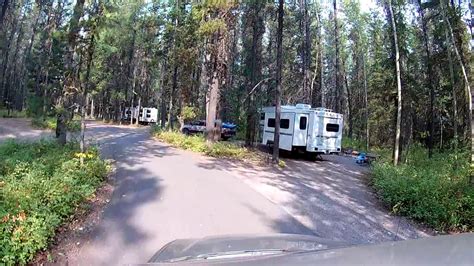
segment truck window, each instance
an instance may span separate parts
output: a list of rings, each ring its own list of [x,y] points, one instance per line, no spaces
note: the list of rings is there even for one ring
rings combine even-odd
[[[289,123],[290,125],[289,119],[281,119],[280,122],[280,128],[283,129],[288,129],[289,127]],[[268,119],[267,126],[269,127],[273,127],[274,129],[275,125],[275,119],[273,118],[269,118],[271,119]]]
[[[150,113],[151,113],[151,110],[148,110],[145,112]]]
[[[299,129],[301,130],[305,130],[307,126],[307,117],[303,116],[301,117],[300,118]]]
[[[326,131],[331,132],[338,132],[339,130],[339,124],[335,124],[329,123],[326,126]]]

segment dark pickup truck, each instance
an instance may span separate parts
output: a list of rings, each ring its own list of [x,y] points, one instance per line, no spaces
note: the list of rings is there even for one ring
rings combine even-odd
[[[182,128],[182,133],[188,135],[199,133],[204,133],[206,130],[206,121],[202,120],[198,120],[200,121],[194,121],[190,123],[184,125],[183,130]],[[221,137],[223,140],[227,140],[232,137],[236,136],[236,125],[231,123],[222,123],[221,130]]]

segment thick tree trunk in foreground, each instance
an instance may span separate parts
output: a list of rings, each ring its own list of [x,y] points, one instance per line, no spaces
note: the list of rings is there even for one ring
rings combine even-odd
[[[87,105],[89,89],[89,84],[91,69],[93,61],[95,42],[94,33],[95,35],[95,27],[91,31],[91,36],[90,43],[88,49],[87,60],[86,73],[83,84],[83,91],[81,109],[81,120],[80,143],[80,147],[81,153],[85,153],[86,149],[85,144],[85,135],[86,125],[85,120]],[[83,163],[83,158],[81,155],[81,166]]]
[[[79,24],[80,18],[82,17],[84,10],[84,4],[85,0],[77,0],[74,9],[73,14],[70,20],[69,25],[69,29],[66,55],[65,62],[65,71],[66,71],[64,84],[61,98],[58,104],[58,113],[57,122],[56,137],[58,138],[58,142],[62,145],[66,144],[67,132],[66,124],[68,120],[68,99],[67,93],[75,89],[76,84],[76,80],[74,68],[74,58],[73,58],[77,42],[78,34],[80,29]]]
[[[395,19],[394,17],[392,4],[391,0],[388,0],[388,8],[392,29],[393,35],[393,39],[395,51],[395,64],[396,68],[397,90],[397,108],[396,129],[393,153],[393,162],[395,166],[399,164],[400,142],[401,127],[402,111],[402,89],[401,82],[400,59],[398,43],[397,29]]]
[[[281,95],[282,75],[283,53],[282,41],[283,35],[283,21],[284,11],[283,7],[284,3],[284,0],[279,0],[278,13],[278,19],[277,42],[277,59],[276,80],[277,84],[275,94],[275,120],[274,141],[272,161],[275,163],[279,163],[279,154],[280,132],[280,124],[281,116],[280,118],[281,104]]]
[[[246,12],[245,23],[246,39],[244,43],[244,48],[247,52],[244,63],[247,70],[245,73],[245,82],[247,89],[246,114],[247,115],[246,120],[247,124],[246,131],[246,146],[253,146],[256,140],[255,139],[257,131],[256,123],[257,124],[256,118],[257,108],[255,100],[254,93],[252,93],[252,89],[261,78],[262,66],[262,39],[264,32],[264,26],[263,15],[264,5],[260,2],[251,2]]]
[[[216,126],[217,110],[217,104],[219,100],[219,80],[216,72],[212,77],[208,95],[207,115],[206,120],[206,126],[207,142],[213,142],[218,141],[220,137],[220,132]]]

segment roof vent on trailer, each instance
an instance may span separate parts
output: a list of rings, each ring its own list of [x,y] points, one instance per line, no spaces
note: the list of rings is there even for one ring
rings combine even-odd
[[[299,109],[311,109],[311,105],[307,104],[296,104],[296,108]]]

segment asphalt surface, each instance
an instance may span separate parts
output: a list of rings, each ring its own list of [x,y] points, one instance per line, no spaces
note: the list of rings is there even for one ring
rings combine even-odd
[[[92,265],[113,265],[133,263],[144,263],[159,249],[167,243],[179,238],[191,238],[218,235],[283,233],[312,234],[312,232],[281,208],[228,172],[217,169],[209,169],[199,164],[202,156],[172,148],[150,138],[147,128],[131,129],[126,127],[91,124],[88,130],[88,138],[99,145],[105,157],[115,160],[116,172],[114,179],[115,188],[111,201],[104,211],[102,220],[92,233],[92,237],[85,243],[80,243],[80,250],[75,256],[68,259],[71,264]]]
[[[151,138],[148,128],[134,128],[94,123],[88,123],[87,140],[99,146],[104,157],[115,161],[116,170],[112,181],[115,189],[98,225],[78,243],[76,248],[64,255],[70,265],[114,265],[144,263],[159,249],[168,242],[182,238],[197,238],[209,236],[242,234],[253,235],[275,233],[309,234],[333,240],[338,240],[354,244],[365,244],[424,237],[429,235],[407,220],[390,214],[380,203],[368,185],[367,173],[369,169],[355,164],[353,158],[338,156],[324,156],[322,161],[314,162],[292,158],[286,159],[287,167],[278,169],[247,163],[211,158],[172,148]],[[0,142],[8,138],[25,139],[34,139],[51,136],[51,132],[31,129],[27,120],[0,119]]]

